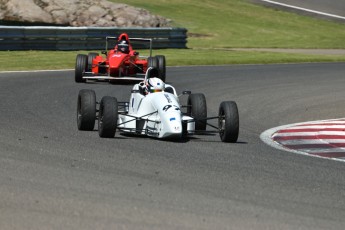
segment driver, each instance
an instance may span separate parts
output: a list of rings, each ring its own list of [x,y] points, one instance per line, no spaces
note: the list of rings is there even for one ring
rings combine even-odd
[[[165,87],[165,83],[159,78],[155,77],[151,78],[149,78],[146,83],[146,89],[148,93],[163,92]]]
[[[143,82],[139,83],[140,91],[143,95],[147,95],[151,93],[159,92],[163,92],[165,88],[165,84],[160,78],[154,77],[153,78],[149,78],[146,82]]]
[[[117,50],[123,53],[128,54],[129,54],[130,50],[128,42],[125,40],[121,40],[118,42],[117,49]]]

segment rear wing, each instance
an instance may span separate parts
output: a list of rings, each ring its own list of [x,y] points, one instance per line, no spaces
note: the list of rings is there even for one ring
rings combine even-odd
[[[132,41],[145,42],[149,42],[149,47],[150,53],[149,55],[151,58],[152,54],[152,39],[148,38],[129,38],[130,43]],[[118,37],[114,37],[108,36],[106,38],[106,48],[105,46],[107,53],[109,49],[109,42],[107,41],[111,40],[115,40],[118,41]]]

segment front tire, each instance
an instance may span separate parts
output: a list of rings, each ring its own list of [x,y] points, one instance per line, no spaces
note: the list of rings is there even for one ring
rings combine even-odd
[[[229,142],[233,143],[237,142],[238,137],[239,133],[239,117],[237,105],[235,102],[231,101],[225,101],[220,104],[219,111],[219,132],[220,138],[222,142]]]
[[[92,90],[84,89],[79,91],[78,97],[77,110],[77,122],[78,128],[79,130],[92,131],[94,128],[96,116],[96,95],[94,91]]]
[[[207,110],[206,99],[204,95],[205,94],[199,93],[197,94],[190,94],[188,98],[187,107],[187,114],[195,119],[195,130],[199,130],[204,131],[206,130],[207,121],[206,123],[207,114]]]
[[[80,83],[86,82],[86,79],[83,79],[83,75],[86,70],[87,72],[87,68],[88,56],[83,54],[78,54],[76,58],[75,73],[75,82]]]
[[[118,112],[118,103],[116,98],[108,96],[104,96],[106,97],[103,97],[100,104],[98,120],[98,128],[99,136],[103,138],[113,138],[115,135],[116,130],[117,126]]]

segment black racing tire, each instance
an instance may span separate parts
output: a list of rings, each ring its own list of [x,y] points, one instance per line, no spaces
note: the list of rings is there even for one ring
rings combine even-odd
[[[92,52],[88,54],[88,63],[87,68],[88,72],[91,72],[92,70],[92,62],[95,57],[99,56],[99,54],[97,53]]]
[[[78,97],[77,110],[77,122],[78,128],[79,130],[92,131],[94,128],[96,117],[96,95],[94,91],[88,89],[84,89],[79,91]]]
[[[147,76],[148,80],[150,78],[156,77],[160,78],[160,73],[158,69],[156,68],[152,68],[148,70]]]
[[[156,56],[158,63],[158,68],[160,72],[161,76],[161,78],[160,78],[164,83],[166,80],[166,60],[164,55],[156,55]]]
[[[158,61],[157,57],[153,56],[147,58],[148,68],[151,67],[157,68],[158,70]]]
[[[187,105],[187,114],[195,119],[195,130],[204,131],[206,130],[207,120],[206,122],[207,114],[207,107],[205,95],[201,93],[196,93],[198,94],[190,94],[188,98]]]
[[[113,138],[115,135],[117,126],[118,114],[118,103],[116,98],[108,96],[104,96],[101,101],[99,110],[98,121],[98,132],[100,137],[105,138]]]
[[[86,79],[83,79],[83,75],[86,70],[87,72],[87,68],[88,56],[84,54],[78,54],[76,58],[75,71],[75,82],[80,83],[86,82]]]
[[[237,142],[239,133],[239,115],[237,105],[234,101],[225,101],[220,104],[219,111],[219,123],[218,121],[219,128],[219,132],[220,138],[222,142],[228,142],[233,143]]]

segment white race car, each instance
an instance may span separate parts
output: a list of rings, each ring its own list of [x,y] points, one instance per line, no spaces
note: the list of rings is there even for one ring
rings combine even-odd
[[[98,120],[98,132],[100,137],[109,138],[113,138],[117,130],[127,133],[139,134],[157,138],[174,139],[178,139],[185,138],[189,135],[196,134],[219,133],[221,141],[226,142],[237,142],[239,131],[239,120],[238,109],[236,103],[232,101],[225,101],[220,104],[218,116],[212,117],[207,117],[207,109],[205,95],[200,93],[193,94],[189,91],[184,91],[181,95],[177,95],[175,88],[169,84],[163,84],[164,89],[160,92],[149,93],[145,94],[143,89],[147,86],[148,82],[153,80],[155,69],[150,67],[146,72],[144,81],[134,85],[131,92],[131,96],[129,102],[118,102],[116,98],[108,96],[102,98],[100,103],[96,102],[96,93],[92,90],[86,89],[80,90],[78,97],[77,120],[79,130],[85,130],[92,131],[95,125],[95,121]],[[188,95],[187,105],[181,105],[179,97],[183,95]],[[212,119],[218,119],[218,126],[207,123]],[[206,130],[206,126],[212,128],[212,130]]]

